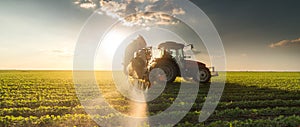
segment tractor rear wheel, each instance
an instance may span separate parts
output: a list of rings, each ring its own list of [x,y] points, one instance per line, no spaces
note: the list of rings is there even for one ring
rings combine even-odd
[[[209,82],[211,78],[211,74],[209,69],[206,67],[199,67],[199,72],[198,70],[194,76],[193,75],[193,80],[197,82],[204,83],[205,83]]]
[[[158,63],[155,67],[155,68],[159,68],[163,70],[166,75],[167,81],[167,83],[169,83],[173,82],[176,78],[178,74],[177,71],[178,73],[178,68],[176,63],[169,61],[162,61]]]

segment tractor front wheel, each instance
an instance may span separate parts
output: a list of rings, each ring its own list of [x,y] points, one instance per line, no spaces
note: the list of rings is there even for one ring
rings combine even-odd
[[[176,78],[178,74],[177,75],[178,69],[176,63],[167,61],[165,61],[158,63],[155,67],[155,68],[159,68],[163,70],[166,75],[167,82],[169,83],[173,82]]]
[[[206,67],[199,67],[199,72],[198,70],[194,76],[193,75],[193,80],[197,82],[204,83],[205,83],[209,82],[211,78],[211,74],[209,69]]]

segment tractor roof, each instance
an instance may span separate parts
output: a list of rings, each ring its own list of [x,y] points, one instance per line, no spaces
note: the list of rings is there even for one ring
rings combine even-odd
[[[183,49],[184,48],[184,44],[177,43],[175,42],[167,41],[169,42],[165,42],[158,45],[158,48],[171,49]]]

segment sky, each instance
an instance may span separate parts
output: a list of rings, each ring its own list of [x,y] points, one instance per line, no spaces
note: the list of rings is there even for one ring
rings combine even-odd
[[[296,0],[285,1],[279,0],[254,0],[250,1],[232,0],[223,1],[213,0],[190,0],[205,12],[217,29],[223,42],[226,55],[227,67],[226,69],[230,71],[300,71],[300,61],[299,56],[300,50],[300,19],[299,15],[300,9],[298,6],[300,2]],[[24,1],[16,0],[2,0],[0,6],[0,65],[0,69],[32,69],[37,70],[41,69],[54,70],[71,70],[73,67],[73,56],[78,36],[79,36],[81,29],[90,15],[95,11],[90,8],[83,8],[75,4],[73,0],[28,0]],[[107,62],[100,65],[102,69],[109,68],[111,63]],[[105,22],[106,20],[100,20]]]

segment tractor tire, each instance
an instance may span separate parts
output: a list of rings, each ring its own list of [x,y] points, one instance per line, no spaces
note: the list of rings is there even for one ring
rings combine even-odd
[[[193,80],[197,82],[203,83],[207,83],[209,82],[211,78],[211,74],[210,70],[206,67],[203,67],[199,66],[198,69],[199,67],[199,72],[198,70],[194,76],[193,75]]]
[[[179,72],[177,64],[175,62],[167,61],[160,61],[159,64],[158,62],[154,68],[159,68],[163,70],[166,75],[167,83],[171,83],[174,82],[174,81],[176,78],[178,74],[178,70]]]

